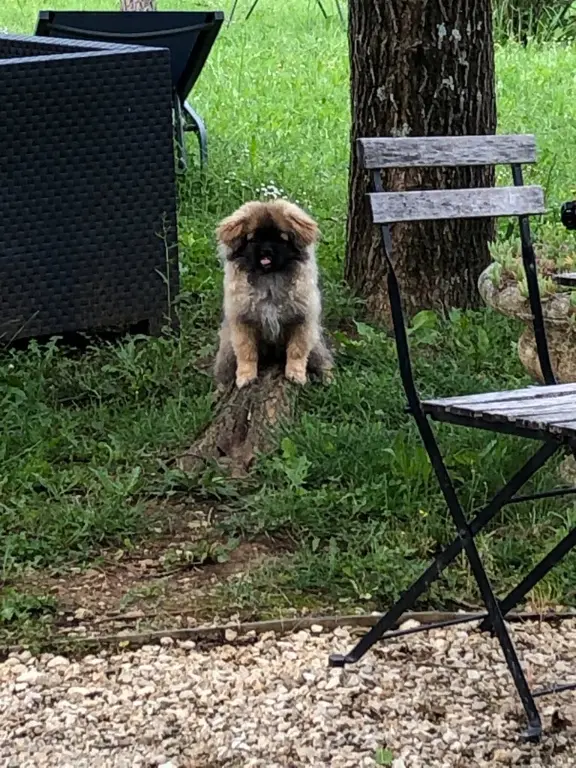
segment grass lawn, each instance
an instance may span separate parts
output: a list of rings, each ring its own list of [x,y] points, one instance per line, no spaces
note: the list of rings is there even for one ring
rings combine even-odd
[[[248,24],[240,13],[232,27],[224,29],[194,92],[194,105],[207,122],[211,155],[207,185],[201,188],[193,171],[179,189],[183,293],[180,302],[184,331],[178,339],[137,340],[92,349],[80,358],[50,345],[0,356],[0,395],[4,435],[0,441],[0,562],[5,622],[39,606],[23,593],[31,570],[57,573],[96,562],[101,550],[132,554],[154,535],[167,533],[164,519],[149,510],[164,501],[219,509],[218,535],[230,550],[241,541],[277,537],[284,553],[225,585],[228,604],[259,615],[304,604],[384,607],[423,567],[452,530],[423,448],[405,414],[392,346],[382,333],[362,321],[362,308],[341,285],[346,207],[349,123],[347,41],[336,16],[326,20],[309,0],[262,1]],[[325,235],[318,255],[325,283],[327,323],[338,345],[336,382],[329,388],[309,388],[299,396],[296,421],[279,440],[279,452],[260,462],[247,482],[234,486],[214,471],[188,481],[170,468],[168,460],[189,444],[211,415],[211,378],[196,364],[215,349],[221,278],[214,252],[213,233],[216,221],[246,199],[279,191],[309,208]],[[535,132],[540,149],[539,165],[527,173],[527,181],[543,184],[553,213],[540,228],[557,231],[559,203],[576,195],[576,156],[571,143],[576,131],[576,51],[573,47],[508,47],[497,50],[499,132]],[[435,317],[413,333],[414,355],[423,393],[445,395],[513,386],[526,381],[515,351],[518,327],[488,312],[453,312],[446,318]],[[479,541],[491,574],[502,588],[564,534],[576,517],[571,502],[547,501],[510,507]],[[441,427],[440,440],[468,511],[477,508],[519,465],[530,448],[517,440]],[[462,559],[426,599],[429,606],[475,603],[477,590]],[[539,589],[536,601],[575,604],[576,558],[568,558]],[[40,0],[17,0],[0,8],[0,29],[32,32]],[[116,8],[115,2],[77,0],[74,8]],[[213,2],[174,2],[165,8],[222,7]],[[542,488],[557,481],[552,470],[537,479]],[[58,0],[51,7],[70,7],[71,3]]]

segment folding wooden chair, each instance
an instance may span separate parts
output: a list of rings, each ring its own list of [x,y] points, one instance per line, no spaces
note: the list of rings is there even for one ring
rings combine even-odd
[[[548,693],[576,688],[576,682],[531,690],[521,666],[504,619],[527,594],[576,544],[575,528],[545,556],[504,599],[497,599],[482,563],[474,538],[505,505],[576,492],[576,488],[562,488],[520,496],[519,491],[545,463],[562,449],[576,449],[576,384],[557,385],[550,362],[537,278],[535,256],[530,234],[529,215],[545,213],[543,190],[538,186],[523,186],[522,164],[537,161],[534,136],[467,136],[462,137],[390,138],[360,139],[358,143],[362,165],[371,171],[374,191],[369,195],[374,223],[381,226],[383,253],[387,268],[387,284],[401,377],[408,403],[408,410],[415,420],[458,534],[427,569],[347,655],[334,654],[330,658],[330,665],[336,667],[357,662],[378,640],[480,619],[481,630],[489,630],[497,636],[528,720],[525,738],[535,742],[541,738],[542,726],[535,699]],[[521,237],[523,265],[526,274],[537,349],[545,384],[518,390],[421,401],[413,377],[399,285],[395,272],[390,227],[392,223],[424,220],[518,216]],[[468,522],[439,449],[430,420],[534,439],[543,444],[472,521]],[[463,549],[466,554],[487,612],[413,629],[392,631],[403,613],[407,612]],[[385,192],[380,169],[416,167],[494,165],[511,164],[514,187],[398,192]]]

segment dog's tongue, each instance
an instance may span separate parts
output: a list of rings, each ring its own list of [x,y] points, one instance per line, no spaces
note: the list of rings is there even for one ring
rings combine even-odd
[[[270,266],[271,262],[270,258],[266,257],[263,257],[260,261],[261,265],[265,267],[266,267]]]

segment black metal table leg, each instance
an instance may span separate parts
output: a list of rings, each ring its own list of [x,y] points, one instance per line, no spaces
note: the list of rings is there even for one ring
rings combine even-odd
[[[254,0],[246,15],[245,20],[248,21],[256,8],[259,2],[259,0]]]
[[[185,128],[184,123],[184,117],[182,113],[181,103],[177,95],[174,95],[173,103],[175,134],[177,149],[177,173],[185,173],[187,169],[187,153],[184,132]]]
[[[228,25],[229,27],[232,22],[239,0],[234,0],[229,17],[227,27]]]
[[[208,160],[207,133],[203,120],[188,102],[184,102],[185,121],[184,126],[184,130],[191,130],[195,132],[197,136],[199,144],[201,169],[206,167]]]

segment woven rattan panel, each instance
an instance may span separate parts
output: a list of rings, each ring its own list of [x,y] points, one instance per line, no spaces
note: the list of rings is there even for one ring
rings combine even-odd
[[[39,42],[31,38],[11,37],[0,36],[0,59],[4,59],[21,58],[33,56],[43,56],[51,54],[66,53],[72,53],[77,51],[70,48],[70,45],[60,44],[57,42]]]
[[[74,57],[51,54],[50,58],[0,61],[0,334],[3,340],[73,331],[125,327],[148,319],[154,332],[165,319],[178,288],[174,167],[169,54],[166,50],[117,48],[118,53],[110,53],[110,44],[92,52],[83,45]],[[0,37],[0,58],[10,47]]]

